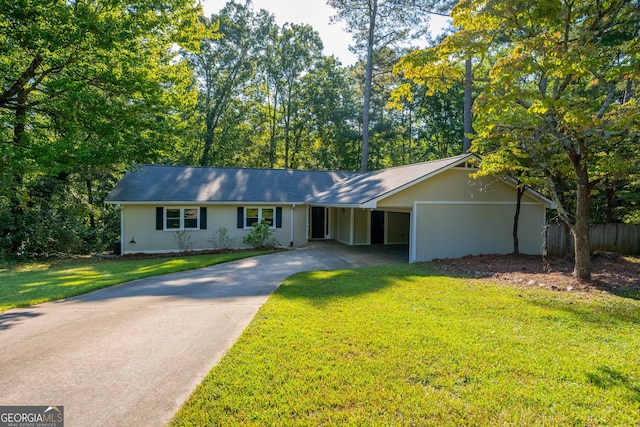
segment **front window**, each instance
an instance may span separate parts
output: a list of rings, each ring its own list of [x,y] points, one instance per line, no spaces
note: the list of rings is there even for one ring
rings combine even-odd
[[[272,229],[274,226],[274,209],[270,208],[265,208],[263,209],[262,210],[262,219],[266,221]]]
[[[181,209],[166,209],[166,229],[170,229],[172,230],[181,228]]]
[[[244,209],[245,221],[245,228],[251,228],[253,225],[258,223],[262,220],[266,221],[269,225],[270,228],[275,228],[275,208],[254,208],[248,207]]]
[[[256,208],[246,208],[245,210],[246,214],[246,218],[245,227],[251,227],[255,224],[259,222],[260,216],[260,209]]]
[[[198,209],[194,208],[187,208],[189,209],[184,209],[184,228],[187,229],[194,229],[198,228]]]
[[[194,229],[198,229],[199,225],[198,216],[198,208],[165,208],[165,230],[175,230]]]

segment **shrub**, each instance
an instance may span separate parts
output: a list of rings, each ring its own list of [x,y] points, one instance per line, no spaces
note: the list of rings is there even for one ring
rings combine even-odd
[[[220,227],[215,231],[213,232],[211,236],[208,240],[215,248],[225,250],[223,249],[228,249],[233,245],[234,239],[228,235],[228,229],[224,227]]]
[[[190,232],[185,230],[174,231],[173,238],[174,242],[176,243],[181,253],[182,252],[186,252],[191,250],[192,245]]]
[[[245,244],[249,244],[256,248],[268,246],[276,246],[280,244],[276,239],[271,237],[274,234],[275,230],[271,229],[269,223],[263,219],[259,222],[254,224],[251,230],[247,236],[243,237],[243,241]]]

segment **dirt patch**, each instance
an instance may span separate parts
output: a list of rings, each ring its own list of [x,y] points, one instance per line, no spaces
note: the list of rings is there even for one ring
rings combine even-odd
[[[572,277],[573,261],[565,257],[551,257],[516,255],[492,255],[470,256],[454,259],[442,259],[434,261],[442,270],[482,280],[499,281],[520,286],[531,287],[535,286],[564,291],[599,291],[616,292],[634,290],[640,290],[640,258],[634,257],[624,257],[609,252],[592,256],[592,280],[588,282],[578,281]]]

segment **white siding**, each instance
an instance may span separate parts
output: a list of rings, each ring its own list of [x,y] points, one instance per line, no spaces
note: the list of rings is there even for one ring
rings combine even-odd
[[[392,212],[387,212],[385,218],[385,225],[386,239],[385,243],[392,244],[409,244],[410,224],[410,213]]]
[[[340,208],[336,209],[337,215],[337,235],[336,240],[342,243],[352,245],[351,236],[351,219],[352,209],[348,208]]]
[[[492,254],[505,254],[513,252],[513,241],[512,232],[515,203],[445,203],[416,202],[415,245],[412,261],[426,261],[438,258],[453,258],[469,255]],[[519,227],[519,245],[521,254],[540,254],[542,250],[542,233],[544,226],[544,209],[542,205],[527,204],[522,206]]]
[[[370,211],[367,209],[356,208],[358,209],[354,209],[354,245],[365,245],[370,244]]]
[[[174,239],[175,232],[171,231],[156,230],[156,205],[127,205],[122,205],[122,231],[123,253],[148,252],[146,253],[177,252],[179,248]],[[217,230],[221,227],[227,228],[229,237],[233,238],[232,248],[248,247],[242,242],[242,238],[248,234],[250,230],[237,228],[237,205],[215,205],[207,207],[207,230],[189,230],[191,249],[195,251],[200,250],[214,249],[213,244],[209,241]],[[306,233],[307,219],[307,205],[298,205],[293,209],[290,205],[283,205],[282,210],[282,228],[276,228],[273,236],[283,246],[288,246],[292,240],[295,247],[307,243]],[[291,220],[293,210],[293,237],[291,235]],[[136,243],[131,243],[132,239]]]

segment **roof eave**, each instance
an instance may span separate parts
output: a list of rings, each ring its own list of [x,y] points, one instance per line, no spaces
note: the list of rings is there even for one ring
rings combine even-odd
[[[533,197],[541,201],[547,209],[556,209],[556,204],[550,199],[528,186],[525,192],[530,194]],[[512,186],[516,187],[518,182],[517,180],[511,177],[507,177],[506,179]]]
[[[468,159],[473,158],[480,159],[477,155],[469,152],[466,156],[462,157],[457,161],[450,164],[423,176],[398,187],[385,193],[373,198],[363,202],[362,205],[372,205],[376,208],[378,202],[394,195],[404,190],[428,179],[434,176],[452,168],[455,167],[461,163],[466,162]]]
[[[104,204],[133,205],[212,205],[286,205],[304,205],[308,203],[302,201],[221,201],[199,200],[177,201],[167,201],[155,200],[151,201],[113,200],[105,200]]]

